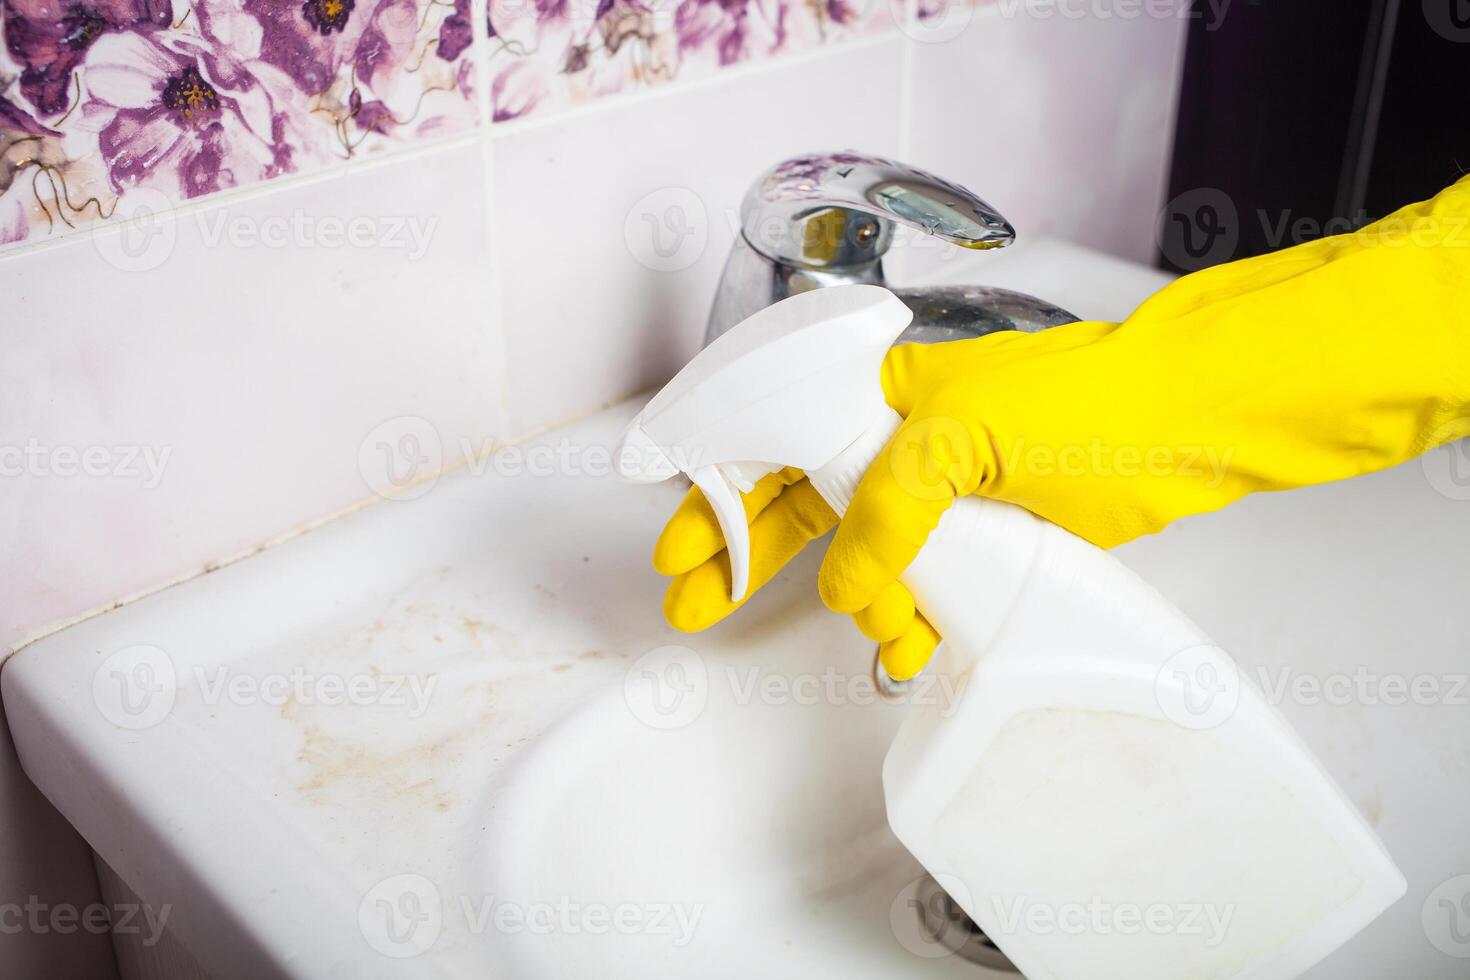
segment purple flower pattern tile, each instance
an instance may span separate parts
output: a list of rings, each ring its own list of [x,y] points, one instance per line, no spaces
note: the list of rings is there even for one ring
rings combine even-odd
[[[486,3],[489,40],[485,51],[493,120],[503,121],[608,95],[699,76],[722,67],[811,48],[836,40],[873,33],[895,24],[904,14],[905,0],[477,0]]]
[[[0,245],[40,240],[110,216],[140,187],[175,202],[314,170],[344,160],[470,129],[479,120],[482,78],[491,121],[502,122],[664,83],[881,30],[901,17],[907,0],[0,0]],[[476,15],[484,15],[487,34],[476,46]]]
[[[120,201],[138,187],[181,201],[294,173],[307,173],[338,161],[465,130],[478,121],[468,0],[205,0],[0,0],[0,245],[43,238],[112,215]]]

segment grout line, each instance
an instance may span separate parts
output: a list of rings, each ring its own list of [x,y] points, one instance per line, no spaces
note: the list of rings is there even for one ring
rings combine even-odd
[[[899,138],[901,159],[907,164],[913,159],[913,137],[914,77],[916,60],[914,32],[918,30],[918,0],[905,0],[903,49],[901,54],[899,87],[900,103]]]
[[[389,148],[368,157],[331,163],[306,173],[288,175],[174,204],[169,213],[170,218],[188,217],[214,207],[240,204],[280,191],[304,187],[466,146],[486,133],[493,140],[583,117],[722,84],[736,84],[753,74],[817,61],[890,43],[902,30],[896,25],[873,34],[820,45],[801,51],[714,69],[695,78],[598,98],[579,104],[500,123],[491,122],[488,58],[477,58],[476,97],[480,105],[480,127],[468,131],[399,148]],[[91,235],[125,227],[126,221],[93,220],[46,238],[0,246],[0,263],[68,245]],[[475,51],[488,30],[488,15],[482,4],[470,4],[476,26]],[[905,0],[910,7],[916,0]]]
[[[482,132],[487,131],[492,121],[493,112],[490,94],[491,90],[489,63],[490,59],[485,50],[489,35],[489,16],[488,3],[471,3],[472,39],[471,55],[475,68],[475,94],[479,109],[479,121]]]
[[[490,302],[480,324],[488,346],[496,347],[487,379],[491,389],[489,395],[494,401],[494,428],[497,439],[510,431],[511,421],[509,382],[510,375],[508,333],[506,325],[503,280],[499,258],[497,229],[499,216],[496,173],[496,150],[488,136],[493,116],[488,53],[485,49],[489,35],[489,11],[486,3],[471,2],[473,39],[472,55],[475,59],[475,88],[479,105],[482,128],[477,134],[480,150],[485,242],[489,264],[487,274]]]
[[[62,618],[37,628],[6,648],[0,648],[0,668],[10,658],[36,642],[69,628],[143,599],[252,557],[370,506],[383,499],[376,496],[369,496],[330,513],[269,537],[259,543],[237,551],[223,558],[208,560],[192,569],[110,601]]]
[[[230,189],[173,204],[165,217],[176,220],[222,206],[237,206],[275,193],[314,186],[469,146],[479,135],[477,131],[470,130],[353,160],[340,161],[310,171],[257,182],[247,187]],[[92,235],[109,232],[126,227],[129,221],[90,220],[56,235],[0,247],[0,264],[26,254],[33,254],[85,240]]]
[[[208,560],[190,570],[101,604],[51,622],[35,629],[7,647],[0,646],[0,668],[12,657],[34,643],[84,622],[253,557],[377,505],[393,503],[392,497],[371,494],[325,515],[307,521],[219,559]],[[530,443],[568,426],[655,391],[658,385],[645,386],[514,438],[494,438],[466,457],[416,479],[401,489],[407,491],[426,481],[439,481],[457,474],[505,449]]]

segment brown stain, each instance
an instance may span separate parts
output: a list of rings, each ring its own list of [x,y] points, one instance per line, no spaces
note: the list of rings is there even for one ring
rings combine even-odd
[[[317,804],[341,803],[367,792],[374,801],[420,813],[447,814],[454,811],[456,800],[449,789],[438,782],[437,774],[450,772],[478,759],[497,765],[504,757],[503,751],[486,752],[480,737],[497,720],[501,679],[480,684],[480,707],[459,725],[398,749],[382,749],[374,741],[328,731],[310,720],[300,704],[288,703],[280,708],[282,716],[300,729],[301,740],[295,761],[305,770],[295,786],[305,802]],[[538,737],[534,731],[505,742],[505,750],[512,750]],[[575,668],[575,661],[542,666],[544,671],[559,672]],[[576,660],[593,660],[610,656],[599,650],[586,650]]]
[[[479,710],[464,722],[406,745],[384,748],[372,739],[321,727],[301,705],[287,702],[278,713],[300,731],[295,788],[309,802],[324,803],[343,799],[342,794],[368,793],[386,803],[401,802],[413,808],[443,813],[453,809],[449,791],[437,782],[436,775],[469,762],[468,755],[481,753],[478,737],[498,715],[496,681],[484,684]],[[367,654],[374,644],[408,629],[432,636],[433,642],[458,647],[467,640],[477,652],[515,653],[518,635],[470,610],[414,600],[354,626],[342,638],[346,646]],[[570,672],[581,661],[600,660],[614,655],[598,649],[587,649],[562,662],[542,665],[539,670],[554,673]],[[557,598],[557,590],[537,584],[537,593],[548,599]],[[364,655],[365,667],[377,676],[382,668]],[[423,651],[437,657],[443,650],[430,647]],[[531,738],[524,735],[506,748]]]
[[[461,626],[473,643],[480,644],[480,633],[482,629],[490,631],[495,627],[488,626],[483,620],[467,615],[461,616]]]
[[[447,809],[447,800],[437,792],[435,776],[425,774],[454,763],[461,757],[463,736],[452,734],[418,744],[397,752],[378,751],[359,741],[328,735],[315,725],[307,724],[303,730],[303,742],[296,759],[308,769],[308,778],[298,784],[297,789],[307,797],[317,796],[350,783],[371,784],[392,799],[430,803],[441,809]]]
[[[289,701],[281,706],[281,716],[301,726],[302,742],[295,759],[307,769],[306,778],[297,784],[298,791],[306,797],[318,799],[336,789],[355,784],[366,785],[390,799],[432,804],[440,813],[450,809],[450,800],[438,790],[434,772],[462,762],[472,737],[494,721],[496,688],[491,682],[483,690],[484,705],[473,718],[454,730],[396,750],[378,750],[361,740],[327,733],[318,725],[300,717],[296,703]]]

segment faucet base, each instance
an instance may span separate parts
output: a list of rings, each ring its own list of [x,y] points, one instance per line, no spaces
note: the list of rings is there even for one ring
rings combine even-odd
[[[1004,330],[1016,330],[1030,333],[1079,320],[1076,316],[1061,308],[1024,293],[988,286],[947,286],[892,290],[914,313],[914,321],[899,338],[898,343],[934,343],[980,336]]]

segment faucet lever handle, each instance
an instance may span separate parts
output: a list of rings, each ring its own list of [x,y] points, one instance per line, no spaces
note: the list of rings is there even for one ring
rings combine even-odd
[[[837,270],[867,264],[882,256],[891,243],[895,225],[902,225],[965,248],[984,249],[1005,246],[1015,239],[1014,228],[995,208],[966,189],[905,164],[854,152],[798,156],[774,166],[753,184],[741,205],[742,232],[752,249],[772,260],[801,268]]]

